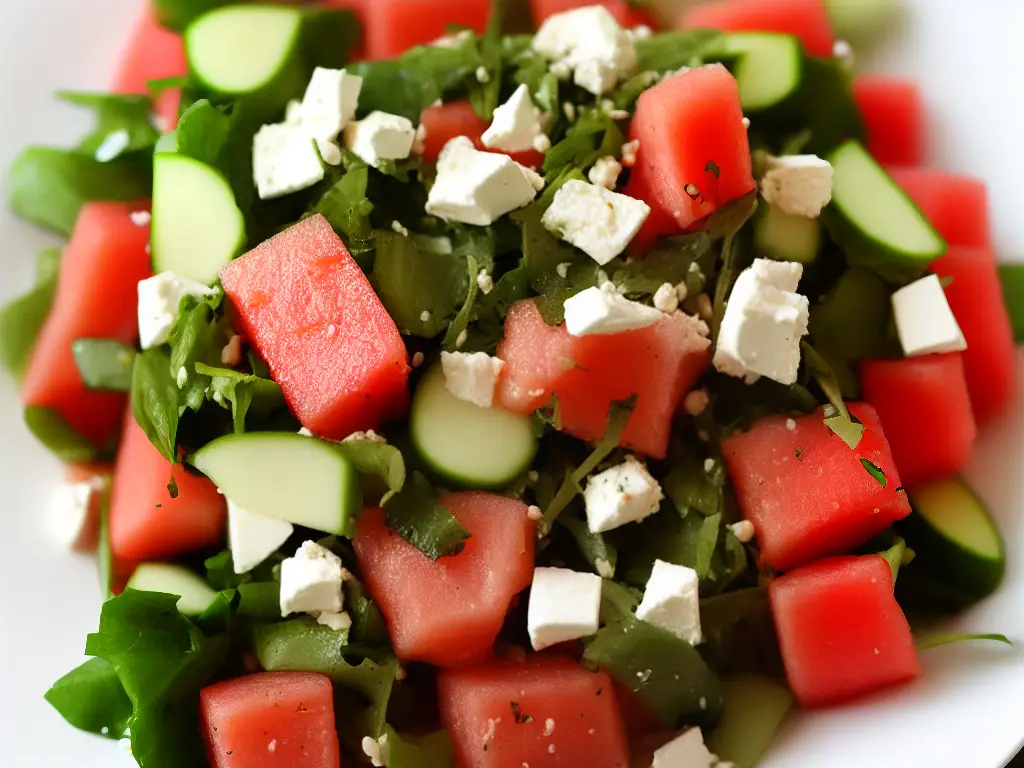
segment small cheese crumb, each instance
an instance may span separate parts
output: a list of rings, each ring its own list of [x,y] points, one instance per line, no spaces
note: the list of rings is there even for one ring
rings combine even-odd
[[[540,521],[543,517],[543,512],[538,506],[534,505],[530,505],[527,510],[527,514],[529,519],[535,521]]]
[[[489,275],[485,269],[479,272],[477,278],[477,284],[480,291],[486,295],[490,293],[494,286],[493,278]]]
[[[97,162],[106,163],[115,159],[123,153],[131,144],[131,138],[127,130],[121,129],[108,134],[94,152],[94,158]]]
[[[663,283],[657,290],[654,295],[653,300],[654,306],[660,311],[667,314],[672,314],[678,309],[679,301],[678,295],[675,287],[670,283]]]
[[[456,338],[455,345],[457,349],[461,349],[465,344],[468,339],[468,332],[466,329],[462,329]]]
[[[458,352],[441,352],[441,362],[446,388],[454,397],[473,404],[481,408],[492,408],[494,393],[498,377],[505,365],[504,361],[483,352],[468,353]]]
[[[797,427],[797,422],[792,418],[787,418],[785,425],[788,431],[795,431]]]
[[[404,226],[397,220],[394,220],[391,225],[392,230],[396,233],[401,235],[405,237],[409,237],[409,230]]]
[[[151,215],[149,211],[144,210],[141,210],[130,213],[130,219],[133,224],[140,227],[148,225],[151,221]]]
[[[558,276],[564,279],[567,278],[569,268],[571,267],[571,262],[561,262],[556,267],[556,272]]]
[[[339,612],[320,612],[316,617],[318,625],[326,626],[335,631],[342,631],[350,629],[352,625],[352,620],[350,615],[344,611]]]
[[[621,150],[622,163],[625,167],[630,168],[634,166],[637,159],[637,155],[640,145],[640,141],[638,139],[622,144]]]
[[[475,71],[475,76],[478,82],[482,84],[489,82],[491,78],[490,74],[486,67],[480,65]]]
[[[747,543],[754,539],[755,531],[753,523],[747,520],[742,520],[734,524],[729,525],[728,527],[735,537],[742,543]]]
[[[706,458],[703,464],[703,469],[706,474],[710,474],[715,469],[716,463],[713,458]]]
[[[617,185],[618,179],[622,171],[622,166],[615,157],[608,155],[598,159],[588,173],[588,178],[592,184],[611,190],[614,190]]]
[[[555,727],[555,720],[551,718],[547,718],[545,722],[545,727],[543,733],[545,737],[551,736],[553,734]]]
[[[570,102],[563,102],[563,111],[566,117],[569,122],[574,122],[576,115],[576,109],[574,104]]]
[[[176,383],[179,390],[184,388],[188,381],[188,373],[187,369],[182,365],[177,372],[176,379]]]
[[[424,359],[424,354],[418,350],[412,357],[411,364],[413,368],[418,368],[423,363]]]
[[[533,146],[534,150],[542,154],[546,154],[551,149],[552,145],[550,138],[544,134],[539,134],[533,141]]]
[[[751,122],[749,118],[745,117],[742,120],[743,127],[749,129]]]
[[[364,431],[357,431],[350,434],[344,438],[341,442],[373,442],[383,444],[387,443],[386,438],[371,429]]]
[[[362,739],[361,746],[363,752],[371,761],[374,768],[383,768],[385,764],[380,743],[368,735]]]
[[[432,315],[429,310],[423,310],[420,315],[420,322],[426,323],[430,321]]]

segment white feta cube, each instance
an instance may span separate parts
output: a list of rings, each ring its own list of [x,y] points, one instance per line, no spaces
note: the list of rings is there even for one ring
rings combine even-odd
[[[672,315],[678,309],[679,303],[679,293],[676,288],[670,283],[664,283],[658,288],[653,297],[653,301],[655,308],[664,313]]]
[[[637,618],[665,630],[694,646],[702,643],[699,603],[699,580],[696,571],[689,567],[673,564],[660,560],[656,560],[645,589],[643,599],[637,610]]]
[[[576,84],[593,94],[600,95],[612,89],[620,80],[630,76],[636,68],[637,58],[632,36],[620,26],[606,8],[594,5],[552,15],[546,19],[533,39],[532,47],[535,52],[556,63],[559,69],[572,69]]]
[[[327,141],[335,139],[346,125],[354,119],[363,82],[361,77],[350,74],[345,70],[329,69],[317,66],[314,70],[301,103],[288,111],[288,120],[299,122],[306,131],[314,138]]]
[[[493,398],[498,378],[505,365],[504,361],[483,352],[468,353],[458,352],[441,352],[441,362],[446,388],[454,397],[482,408],[490,408],[493,404]]]
[[[316,617],[318,625],[326,626],[338,632],[350,629],[352,625],[352,620],[350,615],[346,611],[339,612],[320,612]]]
[[[171,272],[164,272],[138,282],[138,320],[140,343],[143,350],[164,344],[171,334],[181,301],[186,296],[194,296],[198,298],[214,295],[217,291],[200,283],[179,276]]]
[[[47,516],[47,526],[55,540],[62,546],[68,548],[82,547],[87,539],[96,540],[90,535],[95,529],[96,522],[90,515],[93,495],[98,489],[93,483],[89,482],[63,484],[56,489]]]
[[[566,328],[571,335],[579,337],[589,335],[609,335],[647,327],[658,322],[662,315],[659,310],[630,300],[619,294],[612,283],[606,282],[602,286],[589,288],[565,300],[564,307]]]
[[[700,727],[692,727],[657,750],[654,754],[651,768],[715,768],[721,765],[715,755],[708,750],[704,743]]]
[[[334,553],[312,541],[305,541],[293,557],[285,559],[281,565],[280,606],[282,617],[295,613],[340,613],[343,607],[343,569],[341,560]]]
[[[234,570],[237,575],[247,573],[262,563],[282,545],[292,535],[294,528],[291,523],[249,511],[228,499],[227,504],[228,530],[228,541],[232,556]]]
[[[967,349],[967,343],[949,305],[939,277],[935,275],[928,275],[895,292],[891,298],[898,333],[905,355],[909,357],[928,354],[961,351]]]
[[[543,186],[543,179],[506,155],[475,150],[470,138],[460,136],[449,141],[441,151],[437,166],[437,177],[429,193],[426,212],[446,220],[486,227],[507,213],[530,203]]]
[[[278,124],[269,124],[261,127],[253,138],[253,174],[259,197],[264,200],[278,198],[310,187],[324,178],[324,169],[319,150],[313,137],[300,125]]]
[[[354,432],[343,438],[341,442],[372,442],[382,444],[388,443],[385,437],[370,429],[370,430]]]
[[[540,567],[535,569],[528,606],[528,630],[534,649],[538,651],[556,644],[595,634],[598,630],[602,585],[602,578],[595,574],[578,572],[566,569]]]
[[[751,267],[740,274],[732,290],[721,325],[713,362],[720,372],[752,382],[763,376],[789,386],[796,382],[801,356],[799,340],[808,333],[809,300],[795,292],[802,274],[802,264],[756,259]]]
[[[549,231],[582,250],[600,265],[605,265],[621,253],[637,234],[650,213],[650,207],[642,201],[581,180],[570,180],[558,189],[551,204],[542,216],[542,223]]]
[[[345,146],[369,165],[376,166],[384,160],[401,160],[409,157],[416,137],[416,127],[407,118],[379,111],[373,111],[361,121],[350,123],[344,127]]]
[[[623,167],[614,156],[608,155],[598,159],[588,172],[588,178],[593,185],[606,188],[610,190],[614,190],[616,186]]]
[[[527,85],[520,85],[507,102],[496,108],[493,114],[492,123],[482,135],[481,140],[485,146],[507,152],[521,152],[533,149],[538,138],[544,135],[541,120],[541,112],[534,104]]]
[[[833,181],[833,168],[828,162],[814,155],[791,155],[780,157],[768,156],[767,171],[761,183],[761,191],[766,201],[784,213],[818,219],[822,210],[831,201]]]
[[[658,511],[663,495],[661,487],[648,471],[644,464],[631,455],[622,463],[589,478],[584,493],[585,508],[589,530],[593,533],[602,533],[646,518]]]

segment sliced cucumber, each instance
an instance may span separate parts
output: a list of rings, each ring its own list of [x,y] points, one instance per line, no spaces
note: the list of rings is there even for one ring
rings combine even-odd
[[[138,566],[128,581],[126,586],[131,589],[175,595],[180,596],[176,606],[181,614],[188,616],[198,616],[206,610],[217,596],[216,592],[198,575],[182,566],[162,563],[143,563]]]
[[[211,442],[190,457],[189,462],[212,480],[232,502],[251,512],[332,534],[347,536],[351,534],[352,522],[361,505],[359,477],[350,461],[329,443],[293,433],[260,432],[228,435]]]
[[[820,249],[822,239],[821,226],[818,220],[803,216],[787,214],[763,201],[755,226],[755,245],[762,254],[772,259],[797,262],[807,264],[814,262]]]
[[[208,88],[217,93],[234,97],[245,95],[268,111],[283,107],[288,100],[301,92],[308,74],[304,65],[301,48],[303,18],[301,10],[267,5],[230,5],[202,15],[186,28],[184,36],[190,72]]]
[[[438,366],[424,375],[413,398],[410,420],[411,437],[417,452],[432,469],[447,480],[476,488],[499,488],[507,484],[527,470],[536,453],[537,445],[530,418],[516,414],[499,407],[482,408],[454,397],[446,388],[442,369]]]
[[[903,283],[918,277],[926,271],[930,263],[945,252],[946,244],[927,219],[896,183],[858,141],[847,141],[827,157],[834,169],[833,202],[823,213],[823,218],[832,237],[844,250],[851,265],[866,267],[890,282]]]
[[[722,44],[724,55],[737,58],[732,68],[739,87],[741,105],[745,113],[771,118],[770,112],[780,111],[791,112],[786,106],[795,106],[802,86],[804,65],[804,53],[798,38],[790,35],[756,32],[725,34]]]
[[[722,760],[733,763],[736,768],[752,768],[772,741],[777,730],[794,703],[794,695],[785,685],[770,678],[757,675],[741,675],[723,679],[721,683],[724,702],[721,719],[717,728],[708,738],[707,747]]]
[[[239,254],[245,243],[245,223],[229,184],[218,171],[192,158],[178,154],[160,153],[154,157],[154,181],[151,240],[154,272],[167,271],[210,286],[218,279],[219,270]]]

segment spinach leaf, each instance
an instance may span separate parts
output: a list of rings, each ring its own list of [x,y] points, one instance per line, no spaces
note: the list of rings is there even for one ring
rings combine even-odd
[[[235,434],[242,434],[246,428],[246,418],[250,410],[265,416],[285,403],[280,386],[274,381],[253,375],[241,373],[230,369],[214,367],[197,361],[194,365],[195,372],[203,377],[209,377],[210,383],[207,389],[207,397],[220,406],[231,409]]]
[[[878,553],[889,565],[892,575],[894,586],[895,584],[901,567],[910,564],[915,556],[914,550],[908,548],[904,539],[898,536],[894,536],[894,543],[887,549]]]
[[[719,459],[709,458],[698,452],[696,443],[676,439],[672,441],[669,459],[671,468],[662,483],[664,491],[679,511],[685,515],[690,509],[695,510],[705,517],[722,513],[724,503],[725,471],[723,462]]]
[[[566,529],[576,543],[582,555],[599,576],[610,579],[614,578],[618,557],[617,551],[604,535],[599,533],[592,533],[589,529],[586,522],[576,517],[563,515],[558,518],[558,524]]]
[[[88,462],[96,459],[105,453],[68,424],[60,413],[50,408],[29,406],[24,410],[24,420],[29,430],[47,449],[66,462]]]
[[[213,399],[211,376],[196,369],[199,363],[215,366],[220,366],[221,352],[230,335],[230,330],[225,320],[218,316],[217,310],[223,298],[223,294],[219,292],[215,295],[199,299],[189,295],[182,300],[169,341],[171,352],[169,363],[169,373],[181,392],[180,401],[181,405],[197,412],[203,405],[208,394]]]
[[[375,648],[389,645],[390,641],[386,624],[376,603],[371,599],[362,583],[353,577],[345,580],[343,587],[346,609],[352,617],[352,625],[349,636],[352,642],[359,643]]]
[[[478,69],[475,73],[476,84],[470,84],[469,93],[469,101],[478,115],[489,122],[492,118],[494,110],[499,106],[503,71],[502,46],[502,31],[508,0],[493,0],[485,33],[479,41],[479,47],[482,69]],[[482,71],[486,76],[482,81],[479,76]]]
[[[833,433],[840,437],[853,450],[857,448],[864,433],[865,426],[853,418],[844,401],[840,384],[832,366],[806,341],[801,341],[801,347],[807,368],[825,395],[832,407],[831,413],[826,409],[825,423]]]
[[[323,214],[333,228],[343,240],[351,255],[362,267],[366,256],[374,251],[374,234],[370,221],[370,215],[374,207],[366,195],[370,169],[365,163],[347,150],[342,150],[345,173],[318,201],[312,212]]]
[[[103,659],[91,658],[55,682],[44,696],[69,724],[82,730],[117,740],[123,736],[132,713],[132,705],[113,667]]]
[[[700,647],[702,655],[719,674],[762,673],[781,678],[784,672],[773,619],[766,588],[756,587],[727,592],[701,601],[701,622],[704,641]]]
[[[1019,344],[1024,342],[1024,264],[1001,264],[998,268],[998,272],[1006,305],[1011,321],[1015,341]]]
[[[746,196],[723,207],[710,216],[707,225],[707,230],[713,239],[724,238],[722,246],[722,264],[717,277],[713,304],[712,337],[716,339],[726,307],[727,301],[736,279],[740,273],[753,259],[744,251],[739,240],[739,233],[745,223],[750,220],[757,208],[757,189]]]
[[[668,72],[686,66],[699,66],[704,62],[703,57],[712,52],[721,38],[721,31],[707,29],[698,29],[673,32],[661,33],[636,41],[637,71],[641,72],[651,70],[658,72]]]
[[[450,324],[442,342],[442,347],[447,351],[455,351],[461,347],[460,336],[464,333],[468,333],[467,329],[471,318],[474,303],[477,297],[479,290],[477,279],[478,271],[477,261],[472,255],[468,255],[466,259],[468,291],[464,304]]]
[[[88,388],[117,392],[130,392],[135,353],[135,348],[115,339],[77,339],[72,344],[72,351],[77,369],[83,381]]]
[[[406,480],[406,467],[404,459],[399,449],[389,444],[370,440],[353,440],[338,443],[335,448],[348,458],[360,475],[376,478],[386,486],[387,491],[382,494],[378,504],[382,505],[403,488]]]
[[[240,584],[237,588],[239,598],[237,613],[242,616],[246,616],[263,621],[275,621],[281,619],[280,598],[280,584],[273,581],[261,582],[248,582]]]
[[[851,77],[844,64],[839,59],[807,57],[804,66],[804,82],[802,93],[804,114],[804,123],[810,131],[810,138],[804,148],[804,152],[823,156],[847,139],[864,140],[866,133],[859,109],[852,95]]]
[[[551,182],[569,168],[581,170],[593,164],[599,158],[608,155],[620,157],[624,136],[613,119],[602,111],[597,109],[586,109],[581,111],[576,121],[570,126],[562,140],[555,144],[545,155],[543,169],[546,181]]]
[[[643,258],[624,262],[612,272],[612,281],[623,289],[628,296],[634,299],[653,294],[666,282],[674,286],[684,282],[691,294],[699,293],[704,285],[696,285],[693,275],[710,272],[714,256],[711,237],[705,231],[661,240],[655,248]],[[690,265],[698,265],[695,269]]]
[[[181,404],[181,394],[170,372],[170,355],[164,347],[155,347],[138,354],[135,359],[132,378],[131,399],[135,419],[154,445],[167,460],[173,463],[177,463],[177,434]]]
[[[209,637],[176,610],[176,596],[130,590],[104,603],[98,632],[88,636],[85,653],[107,661],[116,673],[132,705],[133,711],[129,724],[133,754],[142,768],[185,767],[205,764],[204,748],[199,733],[198,693],[211,679],[224,662],[230,645],[227,635]]]
[[[117,155],[140,151],[151,152],[160,134],[150,121],[153,105],[150,96],[129,94],[91,93],[60,91],[57,95],[60,99],[79,106],[94,110],[97,124],[93,132],[80,143],[78,150],[84,154],[104,156],[104,144],[111,142],[119,151]]]
[[[20,380],[27,366],[38,335],[49,314],[56,290],[61,251],[57,249],[47,249],[38,254],[36,284],[30,291],[0,307],[0,364],[15,380]]]
[[[515,302],[526,298],[530,295],[529,278],[525,267],[519,266],[505,273],[495,284],[491,293],[478,297],[473,309],[473,321],[469,331],[469,344],[472,349],[493,352],[504,333],[504,321],[509,309]]]
[[[392,496],[384,505],[386,524],[428,557],[435,560],[461,552],[470,534],[438,500],[438,496],[425,477],[420,472],[414,472],[410,482],[406,482],[402,490]]]

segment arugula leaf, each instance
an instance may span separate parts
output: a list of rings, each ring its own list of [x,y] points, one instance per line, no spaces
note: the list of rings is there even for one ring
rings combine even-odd
[[[445,507],[440,504],[436,493],[422,473],[414,472],[410,482],[406,482],[401,491],[393,495],[384,505],[386,524],[428,557],[435,561],[443,557],[457,554],[462,551],[470,534]]]
[[[351,440],[336,444],[335,448],[348,458],[360,475],[376,477],[386,485],[387,491],[382,495],[378,504],[383,505],[396,493],[403,489],[406,478],[406,468],[404,458],[398,448],[388,444],[370,440]]]
[[[152,99],[145,95],[58,91],[57,96],[64,101],[93,110],[96,116],[97,124],[93,132],[80,143],[78,150],[89,155],[103,154],[101,149],[107,141],[115,142],[120,149],[119,154],[152,150],[160,134],[150,121],[150,116],[153,111]]]
[[[721,514],[724,506],[725,470],[722,460],[711,459],[712,464],[707,464],[707,459],[699,454],[694,443],[676,439],[672,441],[669,462],[672,468],[662,482],[662,486],[666,494],[680,512],[685,515],[692,509],[707,517]]]
[[[711,238],[705,231],[661,240],[654,249],[643,258],[624,262],[612,272],[612,281],[624,290],[628,297],[637,298],[653,294],[665,283],[676,285],[685,282],[690,290],[690,278],[698,271],[711,272],[714,257]],[[700,288],[695,285],[691,293],[700,293]],[[698,270],[690,269],[696,263]]]
[[[1024,264],[1000,264],[998,268],[998,272],[1006,305],[1013,329],[1015,341],[1019,344],[1024,342]]]
[[[77,369],[87,388],[118,392],[130,392],[135,353],[135,348],[115,339],[77,339],[72,344],[72,351]]]
[[[214,366],[220,366],[221,352],[230,335],[226,320],[217,317],[217,310],[223,299],[223,293],[219,292],[215,295],[198,299],[193,296],[187,296],[182,300],[169,341],[171,352],[169,363],[169,374],[181,391],[180,404],[196,412],[202,407],[208,394],[213,398],[211,376],[197,370],[199,362]]]
[[[197,361],[193,367],[198,375],[211,379],[206,396],[222,407],[231,409],[235,433],[240,434],[245,431],[246,417],[251,409],[262,415],[266,415],[275,409],[284,405],[284,397],[280,386],[272,380],[224,368],[213,367]]]
[[[977,640],[998,642],[1010,646],[1014,645],[1012,641],[1003,634],[955,634],[935,635],[918,640],[915,645],[918,651],[926,650],[943,645],[967,641],[973,641]]]
[[[29,406],[24,410],[24,419],[27,427],[32,433],[47,449],[66,462],[88,462],[94,460],[106,452],[97,447],[68,424],[60,413],[50,408]]]
[[[703,57],[712,52],[723,35],[718,30],[702,29],[662,33],[635,41],[637,57],[637,71],[641,72],[651,70],[658,72],[668,72],[686,66],[700,66],[704,61]]]
[[[374,234],[369,218],[374,206],[367,197],[369,169],[365,163],[347,150],[342,150],[345,173],[318,201],[311,213],[322,213],[343,240],[351,255],[362,267],[364,258],[374,250]]]
[[[507,0],[492,0],[487,26],[484,35],[479,41],[479,50],[483,69],[476,72],[477,85],[470,84],[469,100],[474,110],[481,118],[491,121],[494,111],[499,105],[503,71],[502,48],[502,30],[506,12]],[[480,72],[486,73],[486,78],[481,82],[478,76]]]
[[[343,586],[346,610],[350,613],[353,622],[349,635],[351,642],[361,643],[370,647],[383,647],[389,645],[390,641],[386,624],[376,603],[369,597],[363,584],[353,577],[346,580]]]
[[[125,732],[132,714],[133,707],[113,667],[105,659],[91,658],[56,681],[46,693],[44,697],[61,715],[68,723],[77,728],[118,741]]]
[[[156,347],[144,351],[136,356],[133,368],[131,398],[135,419],[154,445],[167,460],[173,463],[177,463],[177,434],[180,411],[182,404],[180,391],[170,373],[170,355],[164,347]]]
[[[757,208],[757,189],[746,196],[723,207],[710,216],[706,226],[710,236],[714,239],[724,238],[722,246],[722,265],[718,273],[714,297],[712,327],[712,337],[716,339],[725,312],[727,301],[736,279],[742,270],[751,260],[737,242],[740,231],[745,223],[750,220]]]
[[[701,600],[701,622],[704,641],[701,646],[702,655],[719,674],[762,673],[775,677],[783,677],[783,666],[766,588],[756,587],[736,590]]]
[[[801,347],[806,366],[832,406],[833,411],[824,418],[824,423],[853,450],[857,449],[865,429],[864,425],[854,419],[844,401],[840,384],[834,370],[824,358],[806,341],[801,341]]]
[[[495,284],[491,293],[478,297],[473,309],[473,323],[470,328],[469,343],[473,349],[493,352],[504,334],[504,321],[510,307],[517,301],[527,298],[530,294],[529,280],[526,268],[522,266],[513,269],[503,275]]]
[[[578,118],[568,129],[563,139],[556,144],[545,154],[543,168],[546,181],[550,182],[563,173],[567,167],[582,169],[591,165],[601,157],[608,155],[619,157],[625,138],[613,119],[602,111],[597,109],[583,109],[579,114]]]
[[[478,269],[477,261],[472,255],[468,255],[466,259],[468,291],[464,304],[450,324],[442,342],[442,347],[447,351],[454,351],[460,347],[459,338],[467,330],[471,317],[474,303],[479,292],[477,279]]]
[[[582,555],[599,576],[610,579],[614,578],[618,557],[617,551],[604,535],[599,533],[592,533],[589,529],[586,522],[576,517],[561,515],[557,522],[568,531],[576,543]]]
[[[151,0],[153,9],[160,24],[166,28],[177,31],[183,31],[193,20],[206,13],[217,8],[232,4],[233,0]]]
[[[908,548],[904,539],[895,535],[895,542],[887,549],[878,553],[882,557],[887,561],[891,571],[894,585],[895,585],[901,567],[908,564],[914,559],[915,555],[913,550]]]
[[[198,693],[211,679],[224,662],[231,643],[227,635],[208,637],[192,622],[176,610],[177,596],[130,590],[106,602],[102,609],[99,631],[88,636],[85,653],[105,660],[114,669],[134,709],[129,723],[133,754],[142,768],[162,768],[166,766],[191,766],[204,764],[205,752],[199,733]]]
[[[0,308],[0,364],[15,380],[20,380],[27,366],[38,335],[49,314],[56,290],[61,251],[57,249],[46,249],[37,256],[37,273],[36,284],[29,292],[11,300]]]

